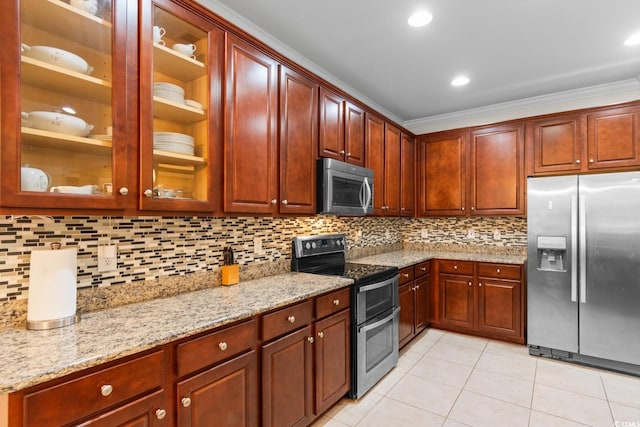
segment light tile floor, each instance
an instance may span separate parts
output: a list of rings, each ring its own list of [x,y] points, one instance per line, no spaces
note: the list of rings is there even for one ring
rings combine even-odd
[[[435,330],[427,329],[401,351],[399,363],[390,373],[360,400],[343,399],[316,422],[313,426],[342,427],[348,426],[367,427],[409,427],[413,426],[476,427],[526,426],[535,427],[593,426],[598,427],[640,427],[640,378],[531,356],[525,346]]]

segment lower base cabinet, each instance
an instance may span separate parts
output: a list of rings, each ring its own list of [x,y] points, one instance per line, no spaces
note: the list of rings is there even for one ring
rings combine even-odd
[[[106,427],[152,427],[169,426],[170,422],[167,419],[166,411],[162,409],[166,399],[164,391],[159,391],[150,395],[134,401],[123,406],[80,424],[77,426]]]
[[[399,301],[400,310],[399,323],[399,347],[401,348],[408,343],[423,330],[429,325],[431,308],[430,299],[431,290],[430,285],[431,277],[430,272],[431,262],[427,261],[414,266],[403,268],[400,272]]]

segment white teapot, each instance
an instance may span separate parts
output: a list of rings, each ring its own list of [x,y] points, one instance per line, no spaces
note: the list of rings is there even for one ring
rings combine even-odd
[[[46,192],[51,182],[50,177],[43,171],[39,169],[30,167],[26,165],[21,168],[21,191],[25,191]]]
[[[70,5],[76,8],[86,12],[93,15],[96,15],[98,11],[98,0],[70,0]]]

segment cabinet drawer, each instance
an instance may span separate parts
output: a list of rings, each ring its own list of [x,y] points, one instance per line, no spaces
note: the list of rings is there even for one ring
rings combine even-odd
[[[415,265],[415,276],[416,278],[430,273],[431,267],[431,261],[426,261]]]
[[[308,324],[312,321],[313,300],[306,300],[306,301],[281,309],[263,316],[262,333],[263,340],[266,341]]]
[[[349,307],[350,305],[350,287],[347,287],[316,298],[315,308],[316,306],[316,318],[319,319]]]
[[[440,273],[458,274],[469,275],[473,275],[473,262],[469,261],[443,260],[439,260]]]
[[[34,426],[44,426],[63,425],[98,412],[126,400],[162,386],[164,378],[163,374],[164,364],[164,351],[160,351],[125,362],[37,392],[24,395],[25,425]]]
[[[177,350],[177,364],[178,376],[182,376],[238,354],[253,347],[257,344],[257,320],[253,319],[241,324],[216,331],[201,337],[178,345]]]
[[[518,265],[507,265],[503,264],[483,263],[478,263],[478,277],[489,277],[494,278],[513,279],[518,280],[521,276],[521,267]]]
[[[413,265],[412,267],[408,267],[404,268],[399,271],[399,284],[403,284],[413,280],[414,278],[414,270]]]

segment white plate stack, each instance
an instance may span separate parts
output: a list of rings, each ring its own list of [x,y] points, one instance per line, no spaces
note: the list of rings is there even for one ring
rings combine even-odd
[[[161,98],[183,104],[185,103],[184,97],[185,93],[184,89],[177,85],[169,83],[163,82],[155,82],[154,85],[154,95]]]
[[[194,140],[191,136],[184,134],[172,132],[154,132],[153,148],[159,150],[189,155],[194,156]]]

